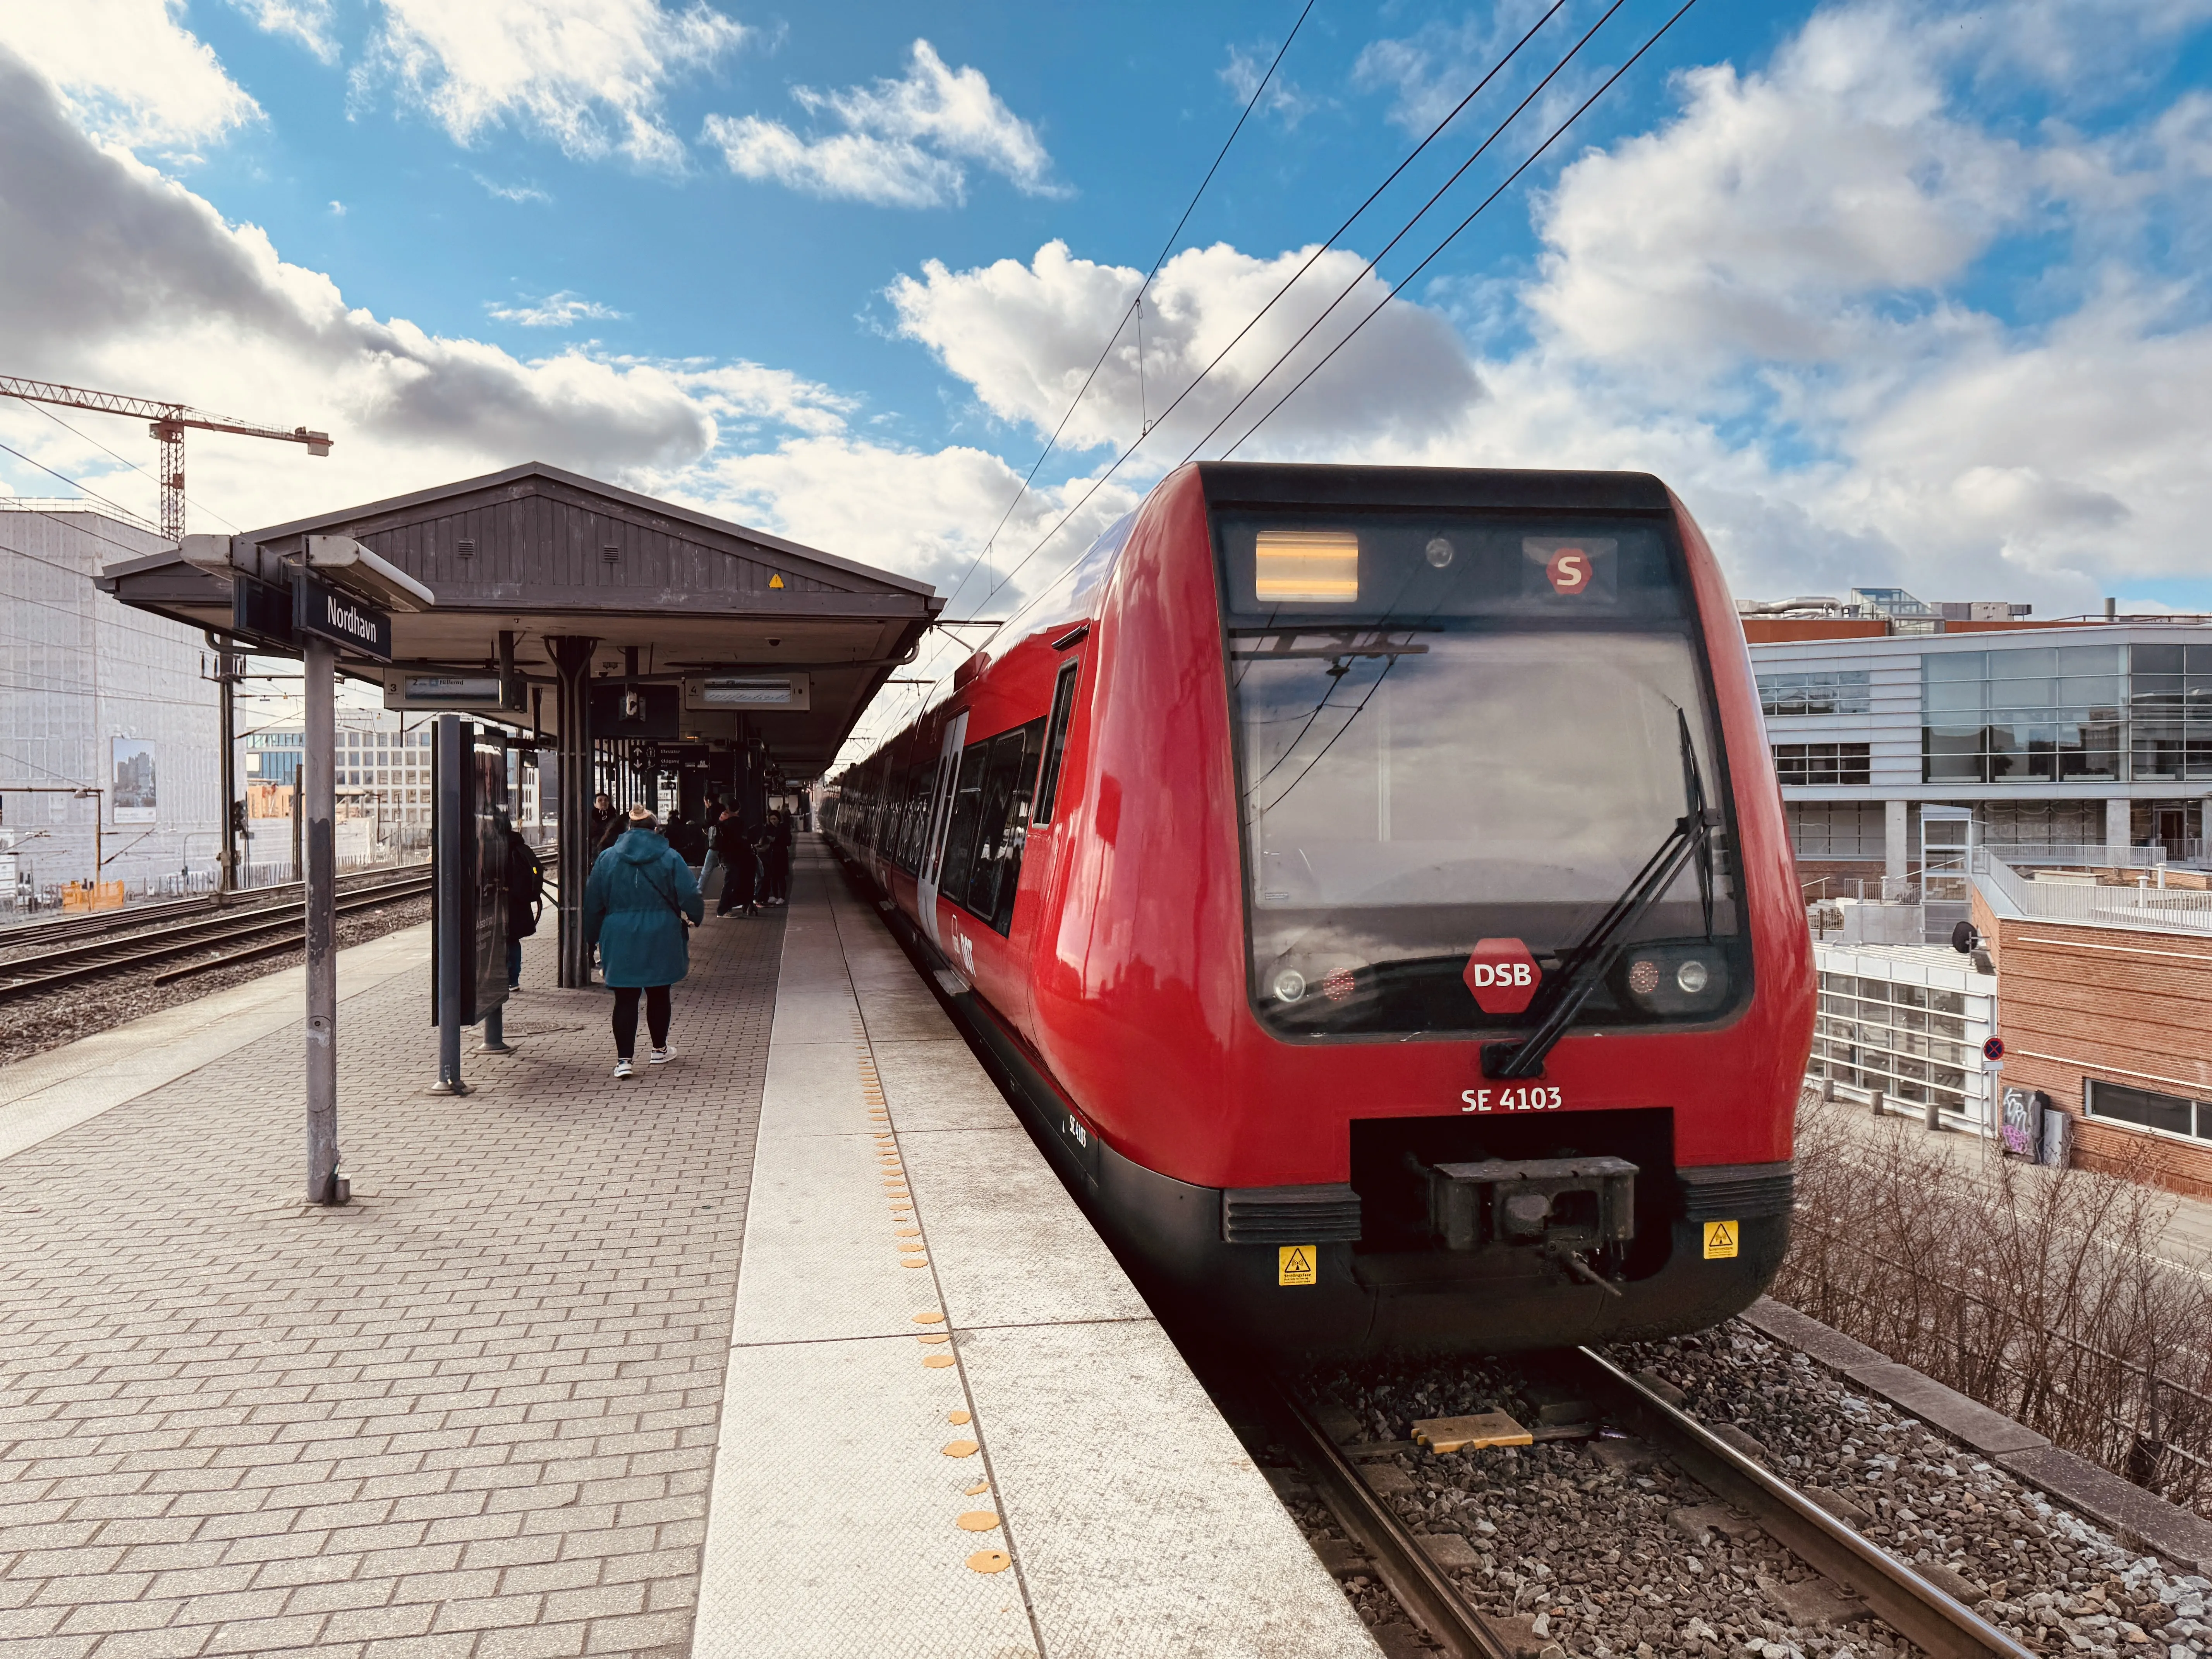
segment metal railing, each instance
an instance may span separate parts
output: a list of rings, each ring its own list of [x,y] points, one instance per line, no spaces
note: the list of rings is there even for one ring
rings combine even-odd
[[[2133,884],[2080,884],[2025,880],[2009,863],[1988,847],[1979,847],[1973,853],[1973,875],[2002,896],[2019,915],[2033,919],[2069,921],[2088,925],[2153,929],[2212,934],[2212,891],[2166,887],[2156,884],[2163,871],[2137,874]]]
[[[1983,842],[1978,844],[2012,866],[2059,866],[2106,869],[2151,870],[2167,861],[2166,849],[2161,845],[2117,847],[2105,842]]]

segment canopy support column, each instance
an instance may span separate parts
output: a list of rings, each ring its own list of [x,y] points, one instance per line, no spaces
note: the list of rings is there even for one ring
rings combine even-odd
[[[592,862],[590,815],[594,779],[589,721],[589,678],[597,639],[583,636],[552,636],[544,641],[557,674],[556,716],[558,729],[558,984],[567,989],[589,986],[589,953],[583,930],[584,892]]]

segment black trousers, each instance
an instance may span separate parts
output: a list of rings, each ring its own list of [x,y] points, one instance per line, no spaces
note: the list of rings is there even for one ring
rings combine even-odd
[[[641,991],[639,987],[614,988],[612,1029],[619,1058],[633,1058]],[[643,992],[649,1035],[655,1048],[667,1046],[672,1011],[670,986],[647,987]]]

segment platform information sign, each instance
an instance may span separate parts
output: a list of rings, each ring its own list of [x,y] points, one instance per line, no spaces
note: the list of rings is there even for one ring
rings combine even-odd
[[[392,630],[390,613],[376,609],[302,570],[294,574],[294,629],[325,640],[355,653],[389,663],[392,655]]]

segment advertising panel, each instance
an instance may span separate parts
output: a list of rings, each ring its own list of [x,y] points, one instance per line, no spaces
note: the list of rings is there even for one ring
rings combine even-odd
[[[450,951],[458,958],[458,1024],[472,1026],[505,1002],[507,908],[504,898],[507,805],[506,749],[500,733],[449,715],[438,720],[434,746],[433,833],[434,864],[431,1018],[437,1022],[440,974]]]
[[[119,737],[112,739],[112,766],[109,793],[112,822],[118,823],[155,823],[156,817],[155,745],[150,740]]]

